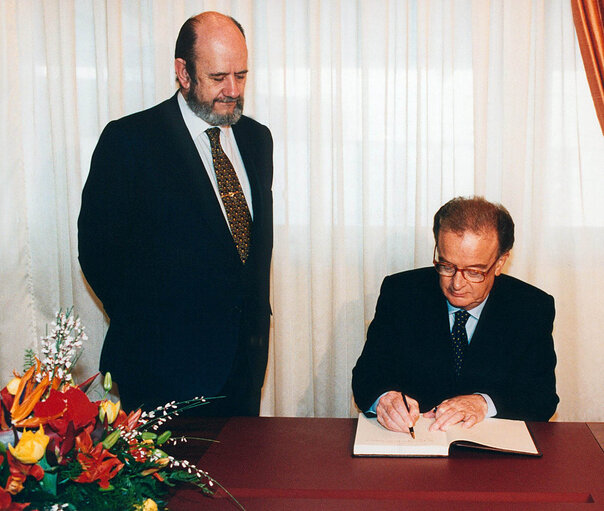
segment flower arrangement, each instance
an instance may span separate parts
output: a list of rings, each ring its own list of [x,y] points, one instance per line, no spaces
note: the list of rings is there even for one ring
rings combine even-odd
[[[160,427],[180,411],[208,403],[208,399],[199,398],[179,403],[171,402],[150,412],[137,410],[128,414],[116,403],[106,398],[113,384],[109,372],[103,380],[104,398],[98,401],[91,401],[85,392],[97,375],[76,386],[71,371],[79,356],[86,336],[79,320],[70,310],[58,312],[50,334],[42,338],[39,358],[33,350],[26,351],[25,374],[14,373],[14,377],[0,392],[0,511],[109,510],[133,510],[152,511],[166,508],[165,498],[170,487],[180,483],[193,484],[205,494],[213,494],[216,488],[221,488],[239,505],[237,501],[207,473],[186,461],[178,461],[164,452],[161,447],[184,439],[171,437],[171,431],[159,431]]]

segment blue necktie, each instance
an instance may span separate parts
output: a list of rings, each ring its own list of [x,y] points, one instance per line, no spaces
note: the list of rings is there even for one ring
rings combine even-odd
[[[470,314],[464,310],[459,310],[455,312],[455,318],[453,327],[451,332],[454,354],[455,370],[456,376],[460,375],[463,363],[464,356],[468,345],[468,340],[465,326]]]

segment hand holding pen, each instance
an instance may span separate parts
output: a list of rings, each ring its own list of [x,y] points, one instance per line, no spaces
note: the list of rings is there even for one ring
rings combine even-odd
[[[409,407],[406,396],[405,394],[402,394],[404,404],[407,409],[408,413],[409,411]],[[409,432],[412,438],[415,439],[414,427],[412,426],[409,427]]]
[[[388,429],[394,431],[411,433],[412,429],[420,414],[418,402],[414,399],[408,396],[404,396],[401,392],[395,391],[389,391],[382,395],[377,405],[376,410],[378,422]]]

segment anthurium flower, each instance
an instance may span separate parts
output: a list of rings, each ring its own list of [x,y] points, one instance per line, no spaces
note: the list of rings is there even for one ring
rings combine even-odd
[[[116,419],[121,408],[121,400],[116,403],[109,400],[103,400],[99,406],[99,418],[103,423],[106,417],[107,419],[107,424],[112,424]]]
[[[50,396],[59,396],[65,407],[62,416],[49,420],[45,427],[47,433],[51,439],[50,445],[50,449],[55,455],[59,464],[63,464],[64,458],[74,445],[76,437],[85,429],[93,430],[98,412],[98,405],[91,402],[85,394],[78,387],[70,387],[65,392],[60,392],[51,390]],[[49,407],[48,414],[52,411]]]
[[[78,429],[85,427],[95,422],[98,412],[98,406],[90,401],[86,394],[78,388],[72,387],[63,393],[67,403],[67,409],[64,415],[65,420],[73,422],[75,428]]]
[[[11,445],[8,446],[10,451],[13,456],[23,463],[28,464],[33,464],[38,462],[44,455],[49,439],[49,437],[45,435],[41,425],[36,433],[25,430],[15,448]]]
[[[44,401],[39,401],[35,406],[33,410],[33,417],[20,421],[19,426],[22,427],[36,427],[46,424],[52,420],[61,417],[67,408],[67,403],[63,396],[63,393],[51,388],[49,395]]]

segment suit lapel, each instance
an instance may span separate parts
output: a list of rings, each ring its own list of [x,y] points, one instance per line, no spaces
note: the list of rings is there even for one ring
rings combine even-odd
[[[194,143],[183,119],[178,104],[176,95],[169,101],[166,113],[166,119],[168,127],[166,136],[171,136],[170,144],[174,147],[175,162],[174,169],[175,178],[180,180],[183,186],[184,193],[190,197],[192,203],[200,208],[200,218],[210,229],[214,231],[217,239],[222,241],[226,250],[230,252],[239,260],[234,242],[211,182]]]
[[[507,308],[505,297],[501,294],[499,286],[502,277],[496,277],[494,285],[490,293],[479,320],[469,345],[464,364],[467,368],[471,368],[478,364],[482,363],[485,350],[492,351],[494,347],[492,344],[510,327],[506,326],[507,318],[507,314],[501,312]]]
[[[421,323],[427,328],[424,342],[428,342],[432,343],[427,351],[429,351],[434,366],[434,370],[442,374],[447,374],[452,379],[454,376],[454,367],[453,352],[450,335],[450,330],[447,305],[446,300],[440,288],[437,272],[433,270],[433,275],[430,273],[430,290],[426,292],[426,296],[431,297],[429,302],[424,305],[423,308],[427,315]]]
[[[246,173],[249,181],[251,191],[252,199],[253,220],[252,227],[252,238],[251,251],[254,250],[254,232],[258,229],[259,219],[262,218],[264,206],[256,161],[252,144],[248,131],[245,127],[235,123],[232,127],[234,136],[242,159],[244,164]]]

